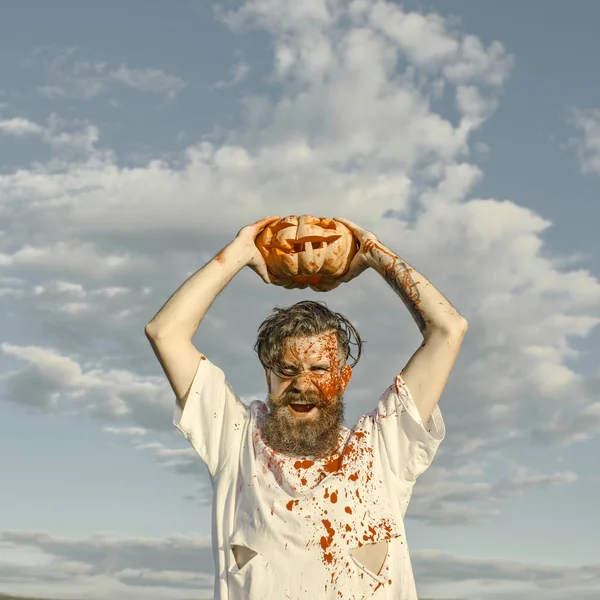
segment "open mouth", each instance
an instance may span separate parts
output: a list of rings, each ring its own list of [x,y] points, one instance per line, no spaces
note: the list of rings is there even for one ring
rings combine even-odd
[[[293,403],[289,405],[290,410],[295,416],[299,416],[303,417],[307,416],[312,413],[316,405],[312,404],[297,404]]]

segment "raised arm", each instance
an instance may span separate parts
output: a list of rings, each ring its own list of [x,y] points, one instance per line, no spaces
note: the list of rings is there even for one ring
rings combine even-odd
[[[187,279],[175,292],[145,327],[145,333],[165,373],[181,407],[184,407],[187,395],[202,356],[193,344],[192,340],[202,320],[215,299],[239,271],[246,266],[252,268],[266,283],[270,283],[266,265],[255,244],[255,238],[262,229],[280,217],[268,217],[241,229],[236,238],[203,267]]]
[[[423,422],[426,423],[440,399],[458,354],[468,327],[467,321],[433,285],[430,281],[381,243],[373,233],[363,229],[348,220],[335,218],[349,227],[360,242],[361,247],[344,279],[348,281],[355,277],[367,268],[374,268],[388,283],[393,290],[402,300],[422,333],[424,341],[408,362],[400,374],[411,393]]]

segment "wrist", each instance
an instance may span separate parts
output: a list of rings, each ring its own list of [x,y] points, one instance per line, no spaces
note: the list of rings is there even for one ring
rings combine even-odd
[[[365,260],[368,266],[369,267],[375,269],[379,274],[383,274],[392,263],[399,259],[390,249],[385,246],[378,240],[368,240],[364,248]]]
[[[215,259],[221,266],[235,266],[240,269],[249,264],[252,260],[255,251],[259,251],[254,244],[251,245],[243,239],[236,238],[222,249]]]

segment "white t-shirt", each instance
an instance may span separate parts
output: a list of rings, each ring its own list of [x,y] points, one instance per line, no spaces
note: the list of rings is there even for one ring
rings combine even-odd
[[[247,406],[237,397],[226,380],[223,371],[203,357],[194,378],[183,410],[176,404],[174,422],[208,467],[213,487],[213,549],[215,561],[215,600],[364,600],[418,600],[403,522],[416,478],[428,468],[445,434],[444,422],[438,406],[424,428],[411,394],[400,376],[383,394],[373,412],[361,418],[352,429],[343,428],[340,435],[340,446],[334,455],[323,460],[299,459],[276,452],[264,443],[258,427],[258,419],[267,409],[265,402],[256,401]],[[387,541],[387,556],[378,574],[370,571],[351,555],[353,548]],[[257,554],[238,569],[232,546],[244,546]]]

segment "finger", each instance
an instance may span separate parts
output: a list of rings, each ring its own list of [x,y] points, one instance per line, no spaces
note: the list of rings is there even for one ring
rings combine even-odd
[[[248,266],[258,275],[259,275],[264,282],[268,284],[272,282],[271,281],[270,275],[267,270],[265,270],[263,266],[254,264],[249,264]]]
[[[362,274],[368,267],[368,266],[361,261],[350,265],[350,267],[347,272],[343,275],[339,277],[339,280],[344,283],[346,283]]]
[[[272,222],[280,219],[282,217],[278,216],[268,216],[270,217],[265,217],[252,224],[256,226],[262,225],[266,225],[270,222]]]
[[[259,274],[263,280],[266,284],[271,284],[272,280],[271,276],[267,269],[260,268],[259,273]]]
[[[333,220],[341,223],[345,225],[350,229],[357,232],[362,231],[362,228],[358,225],[347,219],[339,217],[333,217]]]
[[[250,225],[245,229],[253,234],[256,237],[267,227],[271,224],[281,219],[279,216],[269,216],[271,217],[266,217],[257,221]]]

